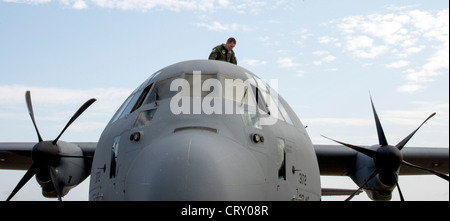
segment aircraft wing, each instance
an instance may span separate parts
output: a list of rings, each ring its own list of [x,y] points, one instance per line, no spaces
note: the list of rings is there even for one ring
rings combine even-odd
[[[314,146],[318,161],[321,175],[342,176],[347,176],[354,169],[358,152],[356,151],[341,145],[314,145]],[[409,147],[405,147],[402,151],[403,159],[408,162],[419,166],[437,171],[445,174],[449,173],[449,148]],[[428,175],[431,174],[423,170],[405,166],[401,168],[400,175]]]
[[[347,176],[354,168],[357,152],[353,150],[340,145],[314,145],[315,150],[319,165],[321,175],[343,176]],[[419,148],[411,147],[409,148],[404,148],[402,152],[404,160],[419,166],[431,169],[447,174],[449,173],[449,148]],[[0,143],[0,169],[27,170],[31,165],[31,150],[35,144],[31,142]],[[74,144],[78,145],[82,150],[85,157],[92,160],[97,144],[96,142],[79,142]],[[423,175],[430,174],[425,171],[409,167],[402,167],[399,175]]]
[[[0,169],[23,170],[28,170],[32,163],[31,155],[31,151],[33,147],[36,143],[30,142],[14,142],[12,143],[0,143]],[[97,144],[96,142],[73,142],[81,148],[86,159],[92,161],[95,151]]]

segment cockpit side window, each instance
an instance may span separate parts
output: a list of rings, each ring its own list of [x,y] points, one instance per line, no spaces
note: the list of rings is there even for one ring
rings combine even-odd
[[[277,108],[276,111],[278,111],[277,115],[276,117],[280,120],[287,122],[289,124],[294,125],[294,124],[285,108],[283,103],[280,98],[277,92],[272,89],[267,83],[266,86],[266,87],[268,91],[271,91],[270,96],[271,102],[277,106],[273,108]]]
[[[137,92],[129,101],[128,103],[123,110],[119,116],[118,120],[119,119],[122,118],[129,114],[136,103],[136,102],[140,96],[141,92]]]
[[[260,114],[267,115],[265,114],[270,115],[270,111],[266,103],[264,95],[266,95],[264,90],[262,90],[257,87],[252,86],[253,91],[254,90],[256,102],[259,110]]]
[[[150,90],[152,86],[152,84],[151,84],[144,89],[133,94],[126,100],[116,116],[115,115],[114,121],[124,117],[129,114],[133,112],[141,106],[145,97],[146,97]]]
[[[272,115],[282,121],[284,121],[294,126],[294,124],[285,108],[283,103],[279,97],[278,93],[273,89],[272,89],[268,83],[263,81],[259,77],[255,76],[245,73],[249,79],[253,79],[256,85],[252,86],[255,93],[255,96],[260,114],[266,115]],[[276,114],[272,113],[277,112]],[[271,105],[273,106],[268,106]]]
[[[133,112],[140,107],[141,107],[150,90],[153,85],[154,84],[151,84],[147,86],[142,92],[139,97],[134,106],[130,112],[131,113]]]
[[[294,124],[288,113],[285,108],[282,101],[279,98],[278,102],[278,106],[280,111],[280,113],[284,118],[286,122],[292,125],[294,125]]]
[[[119,110],[114,117],[113,123],[114,122],[120,118],[122,117],[122,113],[123,113],[125,109],[128,105],[132,99],[133,98],[133,94],[129,96],[125,101]]]
[[[154,84],[153,82],[156,76],[157,76],[162,72],[157,72],[153,74],[147,79],[134,91],[132,93],[125,101],[122,105],[119,110],[113,118],[113,122],[117,121],[118,119],[122,118],[138,109],[138,108],[142,106],[143,102]]]

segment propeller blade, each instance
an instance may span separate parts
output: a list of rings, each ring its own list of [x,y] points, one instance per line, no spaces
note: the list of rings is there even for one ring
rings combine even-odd
[[[401,201],[405,201],[402,193],[400,187],[398,183],[398,181],[396,178],[395,181],[400,197]]]
[[[419,169],[429,172],[448,181],[449,181],[449,176],[433,170],[429,169],[416,165],[413,164],[403,160],[402,164],[408,166]]]
[[[345,201],[349,201],[362,190],[365,185],[364,183],[364,185],[358,188],[353,194],[348,197]]]
[[[49,166],[49,172],[51,179],[53,185],[57,194],[57,197],[59,201],[62,201],[62,189],[58,181],[57,177],[56,168],[52,166]]]
[[[348,197],[345,201],[349,201],[360,191],[365,187],[363,186],[366,186],[368,182],[372,179],[378,174],[378,170],[375,170],[371,175],[359,189],[355,191],[352,195]]]
[[[348,147],[357,151],[370,157],[374,158],[377,154],[377,152],[372,150],[357,146],[341,142],[325,136],[321,135],[321,136],[325,138],[333,141]]]
[[[378,136],[380,146],[384,146],[388,145],[387,139],[386,138],[380,121],[377,113],[374,106],[372,99],[372,97],[370,97],[373,111],[374,116],[376,124]]]
[[[433,113],[415,130],[400,142],[395,146],[400,150],[404,149],[403,148],[406,144],[414,135],[420,128],[422,125],[434,116],[437,114],[435,113]]]
[[[96,100],[94,97],[83,104],[73,116],[69,121],[61,132],[58,136],[53,142],[54,146],[56,144],[59,139],[68,127],[84,112],[90,105],[96,101]]]
[[[26,102],[29,114],[31,118],[37,134],[39,142],[42,142],[43,140],[40,134],[37,126],[35,120],[33,108],[32,104],[31,99],[30,91],[26,91],[26,96],[25,94]]]
[[[38,167],[34,162],[19,182],[14,189],[7,199],[6,201],[10,201],[10,200],[25,184],[37,173]]]

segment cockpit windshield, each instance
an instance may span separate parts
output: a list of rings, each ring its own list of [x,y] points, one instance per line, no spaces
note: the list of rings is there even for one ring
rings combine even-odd
[[[243,118],[244,124],[258,128],[262,128],[259,118],[266,116],[271,116],[293,125],[293,123],[281,100],[278,98],[278,94],[265,82],[253,75],[246,73],[244,75],[247,79],[234,78],[224,74],[210,73],[203,73],[194,71],[193,73],[186,73],[173,77],[155,81],[155,77],[160,73],[155,73],[142,84],[126,101],[116,115],[114,121],[123,117],[133,112],[142,106],[154,104],[156,106],[162,101],[175,96],[180,97],[185,97],[207,99],[214,99],[218,98],[226,103],[233,103],[237,106],[241,107],[239,111]],[[214,113],[221,113],[229,114],[226,109],[222,112],[222,102],[220,102],[220,111]],[[214,111],[203,111],[209,115]],[[217,104],[216,100],[211,103]]]

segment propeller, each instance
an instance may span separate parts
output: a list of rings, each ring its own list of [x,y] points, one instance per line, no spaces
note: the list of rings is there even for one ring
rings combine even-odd
[[[28,110],[30,116],[38,137],[38,143],[31,149],[32,164],[25,174],[16,186],[7,199],[8,202],[31,178],[40,171],[47,171],[51,178],[52,183],[55,189],[58,199],[61,200],[62,194],[62,190],[63,186],[58,182],[57,177],[56,167],[59,161],[63,157],[74,157],[78,158],[81,156],[73,156],[60,154],[60,148],[57,144],[58,140],[69,126],[87,109],[90,105],[97,100],[93,98],[85,102],[72,117],[58,136],[57,138],[52,141],[43,141],[43,140],[40,134],[35,120],[30,91],[27,91],[25,95],[26,102]]]
[[[370,181],[372,179],[378,175],[381,181],[385,184],[392,185],[390,186],[396,185],[400,196],[401,201],[405,200],[398,184],[398,172],[401,166],[407,166],[426,171],[448,181],[449,181],[449,176],[436,171],[412,164],[404,160],[401,151],[406,144],[420,128],[423,124],[437,114],[433,112],[420,126],[395,146],[389,145],[374,105],[371,97],[370,98],[376,125],[379,143],[379,146],[377,150],[368,149],[366,148],[349,144],[332,139],[322,135],[325,138],[346,146],[367,156],[371,157],[374,161],[376,168],[372,174],[365,181],[363,185],[359,187],[359,189],[346,199],[346,201],[350,200],[355,196],[357,192],[364,188]]]

